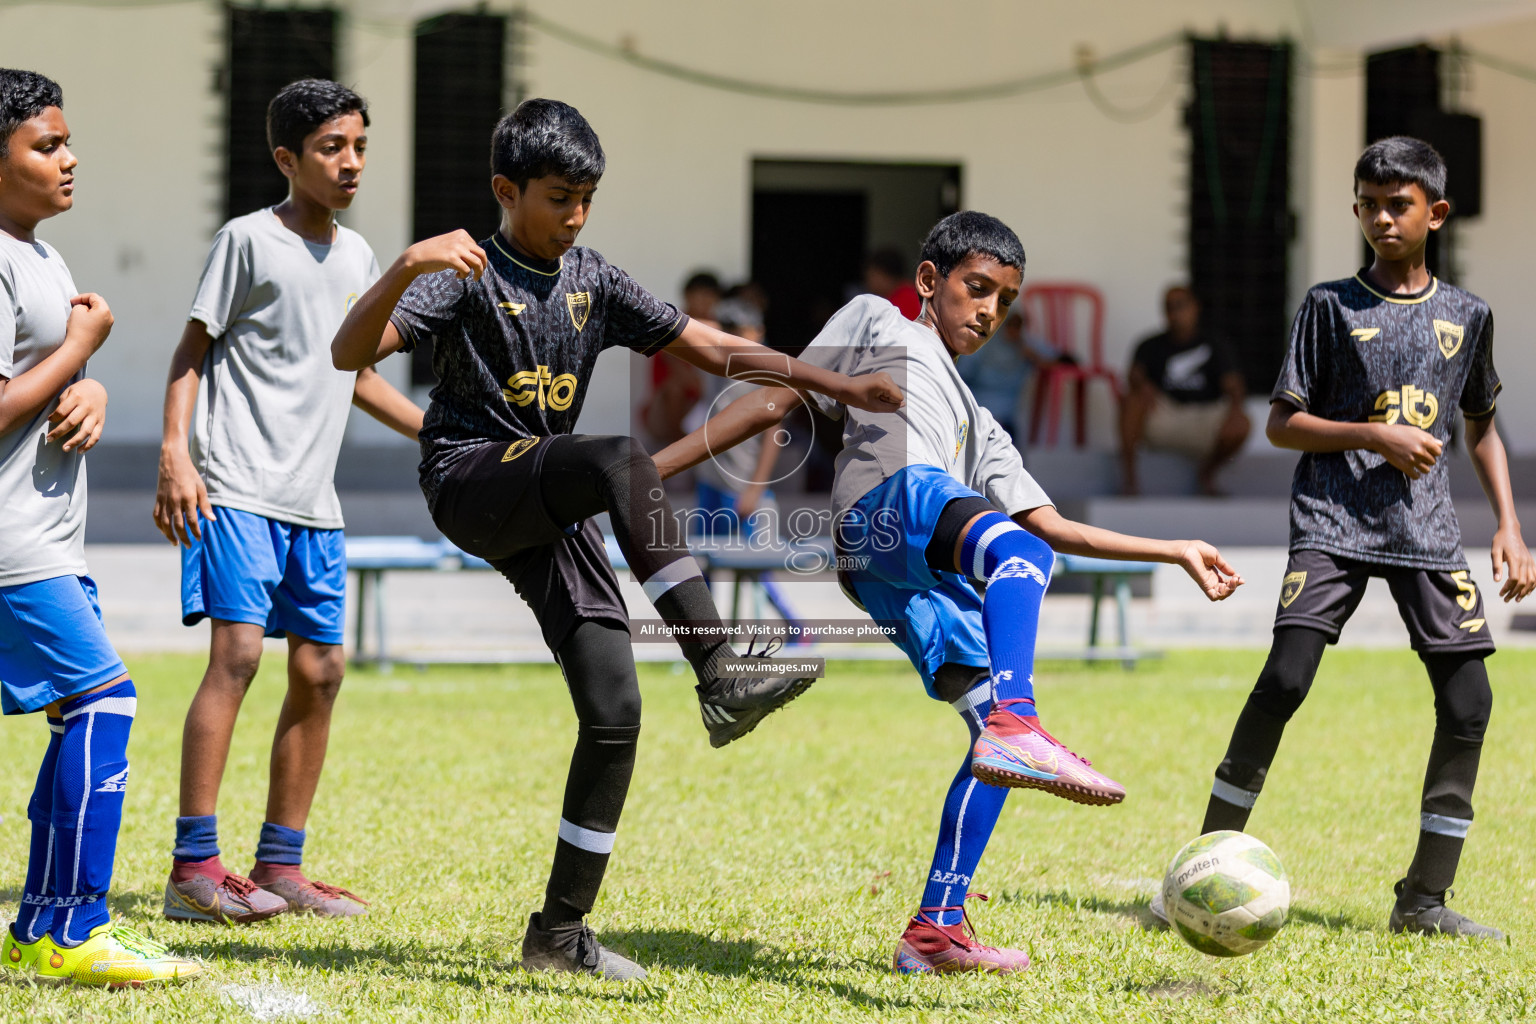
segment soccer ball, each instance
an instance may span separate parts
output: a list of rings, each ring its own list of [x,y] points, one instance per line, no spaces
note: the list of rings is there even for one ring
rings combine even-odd
[[[1209,955],[1227,957],[1247,954],[1262,947],[1281,929],[1287,918],[1290,895],[1289,882],[1278,857],[1260,841],[1242,832],[1226,830],[1209,833],[1189,843],[1172,859],[1163,883],[1163,904],[1170,923],[1191,947]]]

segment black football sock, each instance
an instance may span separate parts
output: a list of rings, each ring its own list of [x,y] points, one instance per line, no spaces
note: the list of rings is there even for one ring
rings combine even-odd
[[[1472,796],[1476,783],[1483,737],[1493,701],[1482,656],[1431,655],[1423,657],[1435,690],[1437,726],[1427,766],[1422,795],[1420,829],[1416,852],[1407,874],[1407,885],[1421,894],[1441,894],[1453,884],[1465,840],[1473,818]]]
[[[587,620],[578,624],[555,654],[565,676],[579,723],[578,737],[569,770],[553,864],[539,926],[546,929],[580,919],[590,911],[600,888],[633,772],[641,717],[641,699],[627,630],[616,623]]]
[[[541,917],[545,929],[584,917],[591,910],[601,886],[634,767],[640,726],[582,726],[572,759],[565,793],[556,850]]]
[[[704,575],[687,547],[683,530],[668,500],[653,460],[634,439],[620,436],[567,435],[554,440],[543,464],[546,505],[557,522],[575,521],[603,509],[608,511],[618,544],[631,571],[665,623],[678,631],[677,639],[686,659],[703,680],[713,679],[714,662],[732,652],[724,647],[725,630]]]
[[[1251,695],[1235,726],[1226,755],[1217,769],[1201,833],[1223,830],[1243,831],[1279,745],[1286,723],[1256,706]]]
[[[1226,829],[1243,831],[1266,778],[1287,722],[1302,703],[1311,686],[1327,642],[1327,635],[1309,628],[1288,627],[1276,630],[1269,656],[1235,726],[1225,757],[1217,769],[1201,834]]]

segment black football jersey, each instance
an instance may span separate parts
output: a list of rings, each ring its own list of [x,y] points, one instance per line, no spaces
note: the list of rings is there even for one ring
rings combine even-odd
[[[1493,322],[1488,304],[1470,293],[1435,279],[1416,295],[1385,295],[1368,284],[1362,274],[1312,287],[1294,320],[1288,352],[1271,400],[1288,402],[1307,412],[1335,421],[1403,423],[1420,427],[1447,444],[1457,409],[1470,419],[1492,416],[1500,383],[1492,360]],[[1290,550],[1315,549],[1368,562],[1438,570],[1466,568],[1459,527],[1450,498],[1448,466],[1443,456],[1425,477],[1413,481],[1374,451],[1354,450],[1337,453],[1303,453],[1295,471],[1292,490]]]
[[[488,256],[488,267],[479,280],[457,278],[451,270],[422,276],[409,286],[390,317],[409,351],[419,344],[432,343],[432,364],[440,382],[432,389],[421,435],[422,485],[430,504],[434,504],[443,477],[459,455],[476,445],[572,432],[599,353],[617,344],[651,356],[680,335],[688,318],[671,304],[658,299],[592,249],[573,247],[559,261],[542,261],[519,252],[498,233],[480,243]]]

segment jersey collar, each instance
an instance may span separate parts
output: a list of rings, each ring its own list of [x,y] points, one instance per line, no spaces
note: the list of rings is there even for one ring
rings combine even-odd
[[[516,247],[505,241],[498,229],[491,237],[494,246],[505,258],[522,269],[542,276],[557,277],[563,269],[563,255],[553,263],[553,269],[544,269],[550,266],[549,261],[538,260],[534,257],[523,254]],[[535,263],[542,263],[544,267],[536,266]]]
[[[1438,289],[1439,281],[1437,277],[1432,277],[1430,285],[1418,294],[1407,296],[1396,296],[1384,294],[1371,286],[1366,279],[1362,270],[1354,276],[1356,281],[1372,295],[1387,302],[1397,304],[1416,304],[1424,302],[1435,295]]]

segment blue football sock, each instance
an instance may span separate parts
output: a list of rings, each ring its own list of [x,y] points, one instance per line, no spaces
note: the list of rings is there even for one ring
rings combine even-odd
[[[216,815],[177,817],[176,822],[176,844],[173,850],[173,859],[180,862],[199,862],[219,857],[219,852]]]
[[[54,780],[64,732],[64,725],[61,719],[47,718],[50,736],[28,808],[28,818],[31,823],[30,853],[21,904],[13,931],[19,941],[26,943],[35,942],[49,930],[54,918],[55,877],[52,861],[53,834],[51,820]]]
[[[1029,705],[1012,705],[1009,710],[1025,716],[1034,714],[1033,668],[1040,608],[1055,558],[1049,546],[1000,513],[986,513],[967,530],[962,546],[961,567],[967,575],[986,584],[982,610],[983,626],[997,701],[1028,700]]]
[[[68,700],[61,705],[65,728],[55,773],[52,821],[54,835],[53,868],[57,876],[57,910],[49,933],[59,945],[72,946],[84,941],[92,929],[109,921],[106,897],[110,884],[129,770],[127,746],[136,706],[136,691],[130,679],[111,687]]]
[[[941,925],[958,924],[962,918],[962,907],[974,874],[1006,800],[1009,789],[983,784],[972,775],[970,747],[946,795],[933,859],[922,897],[922,910],[927,917]],[[953,704],[967,724],[970,745],[974,746],[991,709],[993,695],[990,681],[982,681]]]
[[[257,861],[270,864],[291,865],[299,866],[302,862],[302,855],[306,832],[289,828],[269,822],[263,822],[255,857]]]

